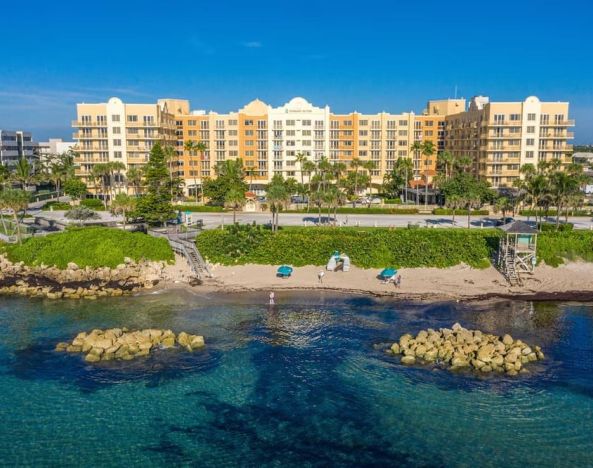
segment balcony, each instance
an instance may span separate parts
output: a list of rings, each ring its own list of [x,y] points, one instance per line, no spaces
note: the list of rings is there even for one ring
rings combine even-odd
[[[575,124],[575,120],[569,119],[568,120],[558,121],[546,122],[542,122],[541,121],[540,126],[545,127],[549,127],[570,126],[574,126]]]
[[[107,127],[107,121],[95,122],[96,121],[84,122],[75,120],[71,122],[71,126],[74,127]]]
[[[523,124],[521,120],[517,120],[515,121],[487,121],[482,123],[482,127],[499,126],[512,126],[519,127]]]
[[[127,126],[125,127],[155,127],[159,124],[155,122],[139,121],[136,122],[126,121],[125,125]]]
[[[98,140],[108,139],[108,137],[106,134],[102,135],[92,134],[85,134],[80,132],[76,132],[72,134],[73,139]]]

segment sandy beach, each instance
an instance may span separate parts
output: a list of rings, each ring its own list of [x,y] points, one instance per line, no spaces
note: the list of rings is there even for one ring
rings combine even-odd
[[[196,286],[196,290],[221,291],[229,292],[265,290],[270,291],[293,290],[328,290],[384,296],[399,296],[403,298],[426,300],[441,300],[520,296],[527,298],[552,299],[593,299],[593,263],[571,262],[556,268],[544,265],[537,267],[534,275],[524,275],[524,286],[510,286],[498,270],[492,267],[482,270],[463,265],[445,269],[431,268],[406,268],[399,271],[401,275],[401,285],[397,289],[393,283],[385,284],[377,278],[378,269],[363,269],[352,266],[349,272],[331,272],[317,266],[296,267],[291,278],[276,278],[276,266],[258,265],[225,266],[215,265],[211,267],[215,278],[206,279],[202,285]],[[171,279],[188,278],[189,272],[179,258],[177,264],[170,267]],[[318,273],[323,270],[325,274],[321,284],[318,279]]]

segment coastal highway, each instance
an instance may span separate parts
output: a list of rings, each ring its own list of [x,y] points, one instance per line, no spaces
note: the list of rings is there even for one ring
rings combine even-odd
[[[337,222],[339,226],[382,227],[405,227],[411,224],[423,227],[446,228],[467,228],[467,216],[456,216],[454,224],[451,216],[441,216],[429,214],[425,215],[347,214],[337,214]],[[232,223],[232,212],[214,213],[195,212],[191,214],[193,220],[203,220],[205,230],[218,228],[221,224],[227,225]],[[318,218],[316,213],[305,214],[301,213],[281,213],[279,217],[280,226],[313,226],[317,224]],[[249,223],[266,224],[271,222],[271,213],[247,213],[237,212],[237,221],[242,224]],[[486,228],[495,226],[499,216],[471,217],[471,228]],[[63,222],[67,222],[64,216],[65,211],[41,211],[34,209],[29,209],[29,213],[35,216],[41,216],[47,219]],[[574,224],[576,229],[593,229],[593,219],[586,217],[569,217],[568,221]],[[108,212],[98,212],[104,222],[122,221],[120,216],[115,216]],[[322,222],[327,222],[327,214],[322,214]],[[547,218],[548,222],[555,222],[555,218]],[[519,217],[514,218],[527,221],[526,217]],[[534,220],[533,216],[530,221]]]
[[[411,224],[423,227],[448,228],[467,228],[467,216],[456,216],[454,224],[451,216],[425,215],[397,215],[375,214],[337,214],[337,223],[342,226],[381,227],[405,227]],[[318,220],[317,213],[304,214],[283,213],[279,214],[279,225],[284,226],[314,226]],[[193,219],[203,219],[205,229],[211,229],[216,228],[223,224],[227,225],[232,223],[233,215],[229,212],[223,213],[192,213]],[[271,213],[237,213],[237,221],[242,224],[249,223],[265,224],[271,222]],[[476,217],[471,217],[471,228],[486,228],[495,226],[496,222],[501,217],[491,216]],[[568,221],[574,224],[576,229],[593,229],[593,218],[581,217],[569,217]],[[327,214],[322,215],[322,221],[327,222]],[[518,217],[514,218],[527,221],[527,217]],[[555,218],[549,218],[548,221],[555,222]]]

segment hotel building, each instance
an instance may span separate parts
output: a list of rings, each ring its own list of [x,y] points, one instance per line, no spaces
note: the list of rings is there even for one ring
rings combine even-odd
[[[569,104],[565,102],[542,102],[536,97],[529,97],[523,102],[490,102],[488,97],[478,96],[471,99],[469,110],[446,116],[445,148],[456,156],[470,156],[474,163],[473,172],[487,180],[495,188],[512,186],[514,181],[520,177],[520,167],[528,163],[537,166],[539,162],[557,159],[566,164],[571,161],[572,146],[567,142],[575,136],[568,129],[574,125],[574,121],[568,118]]]
[[[77,104],[77,119],[71,123],[76,130],[73,136],[77,143],[77,175],[85,179],[91,191],[95,188],[95,180],[91,176],[94,164],[120,161],[128,168],[145,165],[154,142],[161,141],[175,143],[176,122],[175,115],[189,111],[189,101],[163,98],[152,104],[127,104],[116,98],[111,98],[107,103]]]
[[[215,177],[215,166],[222,161],[242,158],[254,188],[262,190],[275,174],[301,179],[301,169],[296,155],[303,154],[314,163],[324,157],[331,162],[342,162],[348,166],[354,158],[375,163],[371,175],[374,184],[381,184],[385,174],[391,171],[399,158],[412,158],[414,170],[413,177],[419,186],[436,174],[437,153],[446,150],[456,155],[471,156],[475,162],[474,171],[497,187],[509,186],[519,175],[519,167],[525,163],[559,158],[568,161],[566,155],[572,148],[565,142],[573,136],[567,129],[575,123],[568,119],[568,103],[543,103],[532,97],[521,103],[492,103],[485,97],[473,98],[467,111],[465,99],[430,100],[421,116],[413,113],[333,114],[328,106],[318,107],[297,96],[281,107],[273,107],[257,99],[235,112],[223,114],[198,110],[191,111],[188,100],[162,99],[153,104],[126,104],[116,97],[103,104],[77,104],[78,119],[72,123],[77,129],[79,175],[87,178],[90,186],[94,183],[90,175],[95,163],[121,160],[127,168],[144,165],[155,142],[160,141],[175,147],[177,155],[173,170],[185,181],[185,191],[189,193],[202,185],[204,179]],[[409,149],[415,141],[432,141],[436,152],[430,158]],[[204,151],[187,149],[188,142],[204,143]]]

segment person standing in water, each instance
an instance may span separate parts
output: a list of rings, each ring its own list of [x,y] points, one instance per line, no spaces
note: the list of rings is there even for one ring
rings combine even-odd
[[[275,294],[272,290],[269,295],[269,305],[274,305],[275,303]]]

